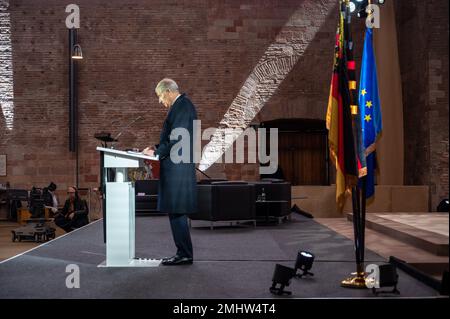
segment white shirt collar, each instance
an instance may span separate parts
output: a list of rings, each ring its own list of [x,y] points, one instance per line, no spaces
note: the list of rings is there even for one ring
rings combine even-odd
[[[172,104],[173,105],[174,105],[176,101],[181,95],[182,94],[178,94],[178,95],[174,100]]]

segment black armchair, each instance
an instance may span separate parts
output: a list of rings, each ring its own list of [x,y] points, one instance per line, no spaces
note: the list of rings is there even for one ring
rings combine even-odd
[[[255,201],[254,186],[246,182],[238,181],[211,182],[210,184],[198,184],[198,212],[188,216],[192,220],[203,220],[211,222],[210,226],[213,230],[214,222],[221,221],[252,221],[256,224],[255,217]]]

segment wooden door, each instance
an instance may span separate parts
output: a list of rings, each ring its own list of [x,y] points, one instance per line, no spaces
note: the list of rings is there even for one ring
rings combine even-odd
[[[326,135],[322,133],[313,133],[293,132],[279,132],[279,164],[284,174],[286,180],[290,181],[292,185],[327,185],[326,146]]]

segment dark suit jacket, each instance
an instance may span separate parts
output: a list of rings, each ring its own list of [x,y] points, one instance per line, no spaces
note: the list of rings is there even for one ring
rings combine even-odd
[[[158,199],[158,210],[162,212],[181,214],[188,214],[197,212],[197,190],[195,168],[195,163],[193,163],[193,120],[197,120],[197,113],[195,107],[189,99],[183,93],[171,107],[163,126],[158,147],[155,154],[160,156],[160,177]],[[170,153],[173,146],[181,140],[181,136],[174,140],[170,139],[171,131],[176,128],[184,128],[190,133],[190,159],[189,163],[174,163],[170,157]],[[183,149],[181,149],[179,154],[182,154]]]

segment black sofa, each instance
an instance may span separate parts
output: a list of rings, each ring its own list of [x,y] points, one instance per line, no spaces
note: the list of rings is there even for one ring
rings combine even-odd
[[[221,179],[206,179],[198,182],[197,186],[198,192],[198,213],[188,215],[191,220],[201,220],[210,222],[210,227],[214,228],[214,222],[229,221],[256,221],[256,219],[264,219],[268,216],[272,218],[277,218],[279,222],[291,213],[291,184],[282,180],[276,179],[263,179],[257,182],[235,181],[228,181]],[[136,214],[141,215],[145,215],[160,214],[157,210],[158,188],[159,180],[141,180],[135,182],[135,191],[136,195],[135,202]],[[263,188],[266,195],[266,201],[276,201],[271,203],[257,203],[258,195],[261,195]]]
[[[254,185],[248,183],[243,181],[212,181],[208,182],[198,183],[198,212],[188,216],[192,220],[201,220],[210,221],[210,228],[213,229],[214,222],[225,221],[253,221],[255,225],[255,200]]]

